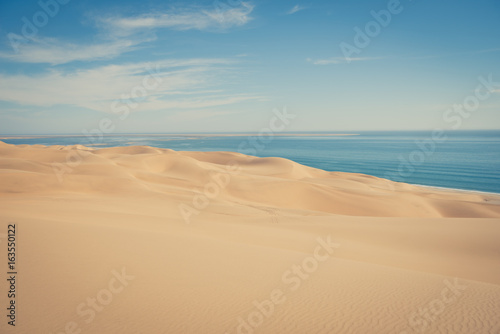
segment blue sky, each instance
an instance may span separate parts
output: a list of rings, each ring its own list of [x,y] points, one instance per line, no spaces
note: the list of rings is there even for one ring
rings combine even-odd
[[[442,118],[448,109],[473,95],[481,77],[500,83],[500,2],[496,0],[462,1],[458,0],[324,1],[143,1],[26,0],[0,3],[0,134],[78,133],[96,127],[103,118],[111,119],[115,133],[213,132],[258,131],[268,124],[273,108],[284,108],[298,116],[287,131],[422,130],[451,127]],[[486,97],[461,123],[459,129],[500,129],[500,84],[491,86]],[[361,45],[357,31],[365,33],[369,32]],[[356,53],[346,53],[346,44],[356,49]],[[118,111],[127,109],[126,117]]]

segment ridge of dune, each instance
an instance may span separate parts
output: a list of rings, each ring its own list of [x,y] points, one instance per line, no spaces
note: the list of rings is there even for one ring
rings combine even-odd
[[[97,149],[78,146],[9,145],[0,141],[0,223],[2,229],[13,222],[19,225],[21,279],[19,284],[22,319],[16,332],[0,324],[1,333],[61,333],[71,320],[85,333],[113,334],[160,333],[266,333],[270,334],[337,333],[496,333],[500,327],[500,195],[437,189],[395,182],[363,174],[324,171],[279,158],[259,158],[231,152],[184,152],[144,146],[116,147]],[[114,271],[123,269],[135,278],[88,323],[75,310],[89,298],[95,298],[107,285]],[[317,252],[318,238],[330,238],[340,245],[330,257],[300,279],[291,274],[293,266],[308,266]],[[263,321],[246,332],[237,328],[258,309],[255,305],[270,299],[275,289],[282,289],[284,302],[275,305],[271,315],[262,317]],[[187,222],[181,209],[184,205],[196,211]],[[455,293],[443,300],[443,291],[453,285]],[[0,291],[6,291],[6,281],[1,280]],[[442,303],[443,309],[431,312]]]
[[[361,174],[325,171],[305,166],[283,158],[259,158],[231,152],[181,152],[144,146],[134,146],[91,149],[78,144],[63,148],[56,146],[17,146],[3,144],[0,148],[1,188],[2,193],[29,193],[35,190],[31,185],[38,182],[46,186],[47,191],[57,189],[73,193],[91,191],[98,192],[135,191],[161,193],[169,193],[174,189],[192,193],[194,188],[202,188],[211,182],[214,174],[223,174],[232,180],[213,201],[247,203],[251,205],[269,205],[285,209],[296,209],[340,215],[389,217],[500,217],[500,206],[491,203],[498,203],[500,196],[448,191],[438,191]],[[54,163],[63,166],[63,183],[57,177],[57,169],[52,168]],[[238,171],[226,171],[230,163],[238,166]],[[75,150],[82,153],[68,157],[67,150]],[[44,190],[37,188],[39,194]]]

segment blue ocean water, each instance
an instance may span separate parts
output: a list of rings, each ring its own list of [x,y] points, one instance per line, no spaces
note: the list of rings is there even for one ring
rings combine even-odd
[[[354,136],[287,136],[261,137],[249,134],[244,136],[217,136],[199,135],[195,136],[177,135],[137,135],[117,134],[91,140],[84,136],[39,136],[2,139],[5,143],[16,144],[69,145],[80,144],[97,148],[114,146],[143,145],[189,151],[232,151],[264,157],[283,157],[305,165],[330,171],[350,172],[367,174],[413,184],[500,193],[500,129],[486,131],[448,131],[444,133],[445,138],[433,136],[432,131],[404,132],[360,132]]]

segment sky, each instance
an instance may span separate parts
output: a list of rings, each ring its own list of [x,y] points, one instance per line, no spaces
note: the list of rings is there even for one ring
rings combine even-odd
[[[286,131],[324,131],[347,132],[373,130],[500,129],[500,0],[402,0],[378,1],[323,0],[295,1],[286,0],[258,1],[218,0],[214,1],[46,0],[2,1],[0,5],[0,134],[73,134],[99,129],[105,132],[124,133],[225,132],[258,131],[267,127],[276,110],[295,116]]]

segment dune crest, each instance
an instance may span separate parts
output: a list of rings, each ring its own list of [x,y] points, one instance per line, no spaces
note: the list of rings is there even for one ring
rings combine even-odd
[[[0,189],[2,193],[26,193],[58,190],[76,193],[95,192],[110,193],[125,191],[134,191],[169,194],[176,191],[197,193],[192,188],[202,188],[211,182],[213,173],[224,173],[230,180],[229,184],[221,186],[221,193],[212,202],[234,203],[253,205],[269,205],[281,209],[291,209],[352,216],[401,217],[500,217],[500,206],[496,204],[500,196],[430,189],[391,181],[367,175],[325,171],[305,166],[283,158],[259,158],[231,152],[182,152],[143,146],[136,146],[94,149],[79,145],[66,147],[54,146],[15,146],[2,143],[0,165],[2,179]],[[53,167],[53,163],[61,165],[62,183],[57,178],[58,169]],[[78,150],[80,154],[69,157],[67,150]],[[235,171],[229,171],[224,167],[233,164],[239,168]],[[45,184],[44,188],[32,186],[34,184]]]

